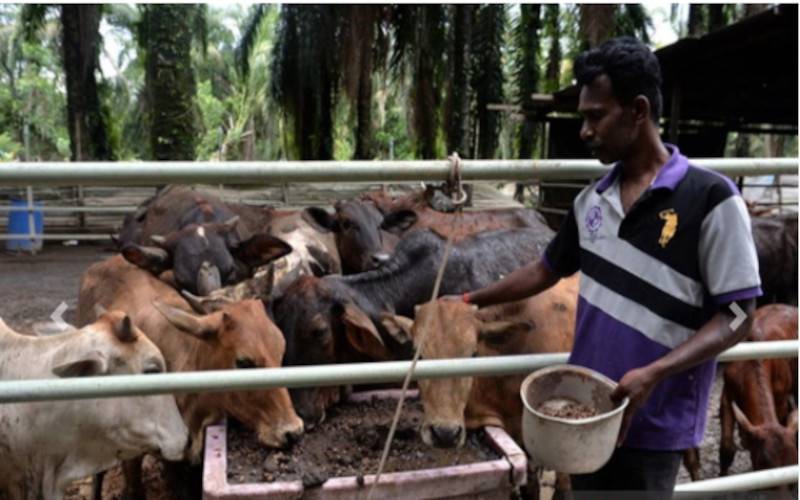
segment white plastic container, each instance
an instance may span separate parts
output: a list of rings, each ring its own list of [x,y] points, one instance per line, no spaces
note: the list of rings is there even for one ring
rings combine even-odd
[[[609,397],[616,386],[615,382],[594,370],[573,365],[556,365],[533,372],[522,383],[520,392],[524,407],[522,421],[523,441],[533,463],[562,473],[579,474],[595,472],[609,460],[614,450],[620,429],[624,411],[630,401],[626,398],[616,407]],[[588,418],[570,419],[548,416],[536,410],[543,402],[562,398],[570,400],[596,408],[600,414]]]

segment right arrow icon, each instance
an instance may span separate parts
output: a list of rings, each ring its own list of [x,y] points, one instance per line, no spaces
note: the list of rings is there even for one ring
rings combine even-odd
[[[734,318],[729,325],[732,331],[737,330],[745,320],[747,317],[747,315],[736,302],[732,302],[729,307],[729,308],[733,313],[735,317]]]

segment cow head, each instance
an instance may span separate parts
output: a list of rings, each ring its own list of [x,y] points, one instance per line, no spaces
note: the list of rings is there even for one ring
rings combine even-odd
[[[798,422],[797,417],[797,410],[793,411],[788,418],[786,426],[774,421],[770,421],[757,425],[751,423],[748,418],[734,402],[732,406],[735,418],[739,426],[742,444],[750,453],[754,470],[761,470],[797,464],[798,460],[797,441]]]
[[[242,241],[236,232],[237,216],[224,223],[191,224],[166,236],[155,235],[151,237],[154,246],[147,246],[131,243],[123,248],[122,254],[130,262],[155,274],[159,274],[166,269],[172,269],[178,287],[200,295],[205,295],[225,285],[233,284],[249,277],[254,269],[291,252],[291,247],[283,241],[267,234],[257,234],[246,240]]]
[[[235,369],[270,368],[280,367],[286,344],[280,331],[268,317],[261,301],[252,299],[235,302],[224,300],[199,302],[189,294],[190,303],[199,310],[193,313],[177,307],[156,301],[153,306],[177,329],[210,344],[214,359],[204,359],[205,365],[197,369]],[[294,411],[288,392],[284,387],[257,391],[236,391],[204,395],[204,404],[220,409],[257,433],[261,443],[267,446],[280,448],[295,442],[303,432],[303,424]],[[202,446],[202,439],[193,439],[194,443],[198,446]]]
[[[287,346],[284,361],[285,366],[327,364],[364,360],[364,354],[370,359],[385,360],[389,358],[380,336],[371,320],[359,307],[328,284],[327,280],[304,275],[289,286],[283,296],[274,301],[273,306],[276,321],[285,337]],[[339,399],[340,389],[335,387],[291,389],[292,400],[298,413],[310,428],[324,420],[326,408]]]
[[[164,373],[165,361],[159,349],[135,326],[127,315],[116,310],[102,314],[95,322],[74,333],[76,342],[66,342],[53,358],[52,373],[59,377],[81,377],[107,375]],[[97,406],[91,413],[92,421],[81,423],[111,441],[119,459],[129,459],[148,451],[159,451],[168,460],[179,460],[183,458],[188,438],[188,431],[178,410],[174,396],[168,394],[148,396],[97,400],[91,403],[77,402],[81,404],[93,404]]]
[[[341,260],[343,274],[353,274],[376,268],[389,259],[389,254],[385,251],[384,244],[393,242],[384,242],[384,236],[379,227],[383,218],[381,212],[371,203],[363,201],[340,201],[335,204],[335,211],[333,215],[318,207],[309,207],[304,212],[304,217],[315,226],[335,233],[337,246]]]
[[[528,323],[496,322],[483,322],[475,316],[476,306],[454,301],[434,301],[416,307],[414,320],[400,316],[386,314],[382,315],[382,322],[388,333],[400,342],[413,342],[416,349],[421,344],[421,359],[467,358],[478,355],[481,344],[500,341],[504,336],[526,333],[532,328]],[[421,429],[422,440],[427,444],[444,447],[463,446],[466,436],[464,414],[471,393],[473,381],[471,376],[457,378],[429,379],[418,381],[424,410],[424,416]]]

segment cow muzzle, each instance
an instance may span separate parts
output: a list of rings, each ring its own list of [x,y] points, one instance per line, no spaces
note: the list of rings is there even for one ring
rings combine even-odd
[[[370,257],[370,263],[373,268],[377,268],[381,266],[385,263],[390,259],[390,255],[385,252],[375,252]]]
[[[422,437],[424,442],[429,445],[444,448],[461,447],[465,443],[466,435],[464,427],[460,425],[440,424],[424,424],[422,430]]]
[[[197,290],[199,295],[203,296],[207,295],[216,290],[222,287],[219,269],[207,261],[203,261],[197,275]]]

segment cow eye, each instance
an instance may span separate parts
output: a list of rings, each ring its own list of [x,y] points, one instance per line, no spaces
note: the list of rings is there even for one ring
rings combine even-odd
[[[236,359],[235,365],[237,369],[246,369],[255,368],[256,366],[255,362],[252,359],[244,357],[240,357]]]
[[[347,231],[351,230],[354,226],[351,221],[347,220],[342,220],[341,223],[342,228]]]

